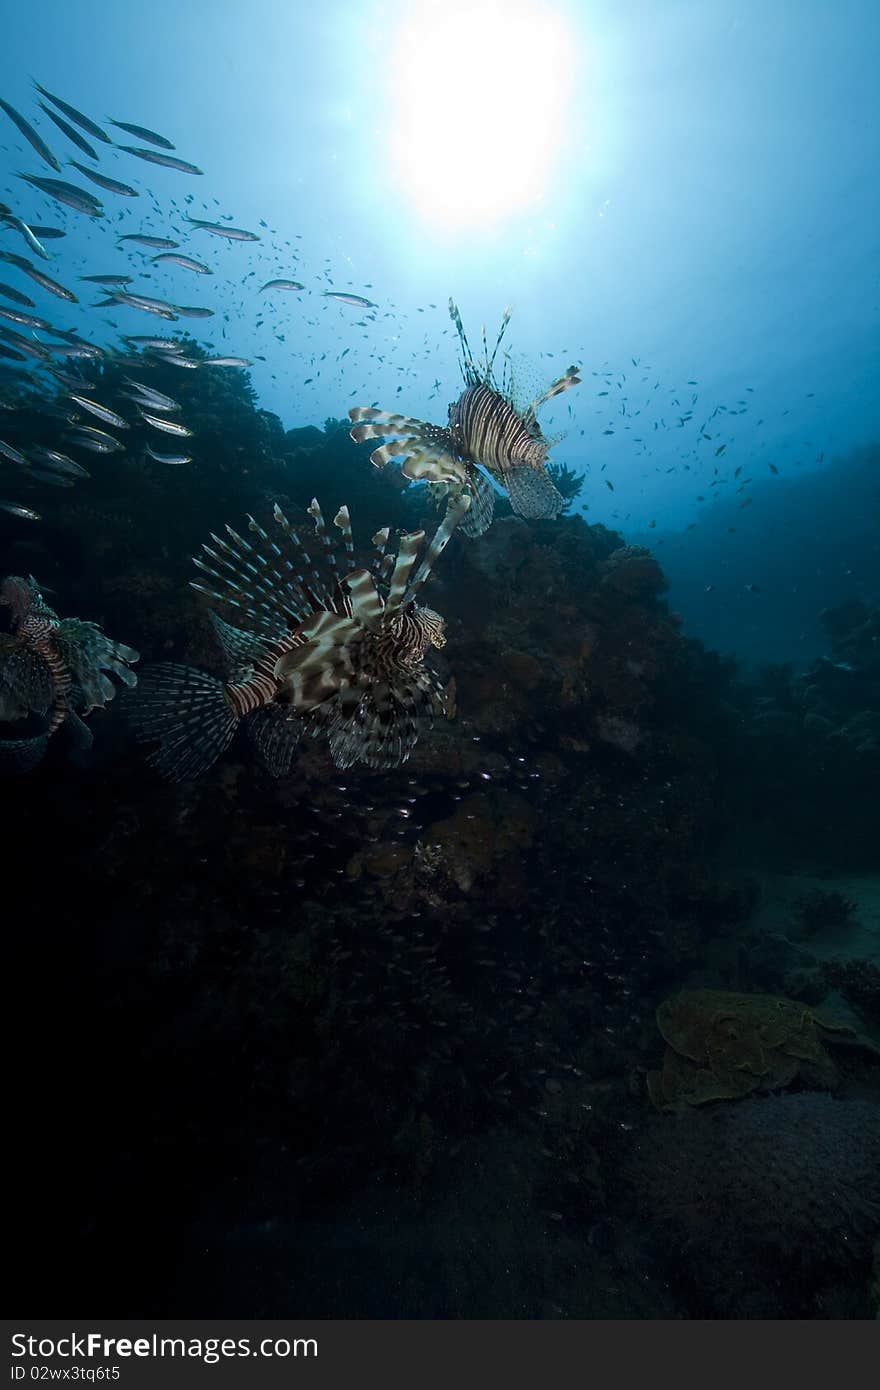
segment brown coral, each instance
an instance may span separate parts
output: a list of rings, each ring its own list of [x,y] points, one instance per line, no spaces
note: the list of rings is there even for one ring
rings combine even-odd
[[[834,1084],[836,1073],[823,1045],[835,1031],[854,1038],[852,1030],[819,1017],[801,1004],[777,996],[744,994],[706,989],[685,990],[662,1003],[657,1010],[658,1027],[667,1045],[662,1070],[649,1073],[647,1080],[649,1095],[658,1110],[674,1111],[715,1100],[734,1099],[756,1090],[774,1090],[789,1085],[807,1064],[813,1084],[828,1086]]]

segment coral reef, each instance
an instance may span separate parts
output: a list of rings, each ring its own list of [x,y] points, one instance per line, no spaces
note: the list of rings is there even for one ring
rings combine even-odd
[[[793,904],[792,919],[793,930],[799,938],[806,939],[848,926],[856,913],[856,903],[844,894],[835,890],[816,889],[797,898]]]
[[[711,1101],[739,1098],[754,1090],[774,1090],[790,1085],[798,1076],[814,1086],[834,1087],[837,1075],[824,1048],[825,1041],[834,1041],[836,1033],[851,1038],[853,1030],[818,1016],[794,1001],[766,995],[751,995],[706,989],[686,990],[663,1002],[657,1010],[657,1022],[667,1046],[662,1070],[648,1073],[647,1086],[654,1105],[662,1111],[679,1111]]]
[[[718,1317],[804,1317],[865,1316],[873,1243],[880,1227],[880,1110],[876,1105],[807,1092],[749,1099],[736,1106],[689,1114],[686,1119],[659,1118],[644,1128],[627,1163],[640,1209],[665,1237],[667,1275],[690,1289],[693,1308]],[[847,1301],[845,1281],[854,1274],[852,1301]]]

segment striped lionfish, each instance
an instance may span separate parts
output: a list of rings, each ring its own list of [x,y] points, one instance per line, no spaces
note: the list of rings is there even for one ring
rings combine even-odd
[[[0,741],[0,769],[16,772],[30,771],[44,758],[51,737],[64,724],[80,751],[92,746],[92,734],[78,712],[88,715],[92,709],[105,706],[117,692],[108,672],[130,687],[138,680],[129,668],[138,658],[138,652],[105,636],[96,624],[74,618],[60,619],[46,603],[34,579],[9,576],[0,584],[0,604],[10,609],[12,632],[0,635],[0,721],[11,722],[39,715],[46,722],[43,731],[33,737]]]
[[[510,318],[510,311],[505,311],[491,358],[483,331],[483,358],[477,362],[472,355],[457,306],[450,298],[449,311],[459,337],[466,390],[449,406],[448,425],[443,427],[370,407],[354,407],[348,411],[354,427],[349,431],[355,442],[400,436],[372,451],[371,462],[382,469],[393,459],[402,459],[401,471],[407,479],[424,481],[451,496],[464,490],[472,497],[472,509],[461,525],[464,535],[479,536],[490,526],[494,510],[493,479],[507,490],[514,512],[531,519],[556,517],[565,503],[546,471],[546,462],[551,442],[543,436],[535,415],[545,402],[581,381],[573,365],[524,408],[516,406],[507,360],[500,384],[494,379],[494,364]]]
[[[243,723],[272,775],[285,776],[302,733],[327,738],[334,763],[343,769],[360,762],[377,769],[402,765],[438,711],[445,712],[445,691],[437,675],[424,664],[428,649],[445,645],[443,617],[415,601],[470,502],[462,497],[451,505],[417,565],[426,533],[401,534],[396,553],[389,551],[390,531],[386,526],[373,537],[372,568],[356,568],[349,510],[341,506],[334,519],[344,544],[344,563],[340,564],[317,499],[307,508],[315,527],[313,544],[306,544],[276,504],[274,511],[278,543],[250,516],[247,529],[256,538],[253,544],[227,526],[225,539],[214,534],[194,563],[213,583],[191,585],[214,602],[233,609],[241,626],[236,628],[212,611],[211,617],[227,669],[227,680],[184,666],[163,663],[145,672],[130,715],[139,739],[160,741],[149,762],[170,780],[186,780],[206,771],[229,745]]]

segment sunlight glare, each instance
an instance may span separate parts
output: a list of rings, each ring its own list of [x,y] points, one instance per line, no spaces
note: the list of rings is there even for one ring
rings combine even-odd
[[[396,176],[418,213],[436,228],[483,230],[539,201],[547,191],[553,170],[566,143],[566,117],[570,101],[575,40],[559,8],[524,0],[415,0],[403,17],[390,64],[392,116],[391,146]]]

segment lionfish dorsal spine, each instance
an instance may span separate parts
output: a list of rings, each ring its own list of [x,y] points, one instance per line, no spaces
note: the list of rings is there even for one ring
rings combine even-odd
[[[227,540],[211,533],[215,548],[204,543],[202,550],[212,564],[199,557],[193,557],[197,568],[214,580],[218,587],[213,589],[193,581],[192,587],[217,602],[229,605],[263,627],[289,626],[291,618],[298,624],[314,605],[306,578],[268,536],[251,516],[248,524],[270,552],[267,556],[227,525]],[[293,552],[297,558],[304,552],[299,548]],[[314,578],[321,584],[320,575]]]
[[[349,509],[347,505],[342,505],[337,512],[333,520],[334,524],[340,531],[342,535],[346,562],[346,570],[349,571],[354,568],[354,542]]]
[[[374,551],[370,566],[370,571],[375,578],[383,577],[383,568],[385,564],[390,537],[390,528],[386,526],[377,531],[372,538]]]
[[[449,303],[449,313],[457,332],[462,352],[462,368],[465,379],[468,384],[474,384],[480,380],[463,326],[459,310],[451,297]]]
[[[487,379],[491,378],[495,360],[503,339],[511,317],[511,311],[508,307],[504,312],[500,328],[492,354],[491,359],[488,360],[487,373]]]
[[[342,571],[339,567],[339,560],[334,543],[327,529],[320,503],[317,498],[313,498],[306,509],[314,523],[314,531],[323,548],[325,565],[334,580],[334,594],[327,596],[329,609],[336,610],[336,594],[341,593],[342,577]]]
[[[327,588],[326,582],[315,566],[307,549],[296,530],[291,524],[277,502],[273,509],[273,518],[295,551],[301,558],[307,572],[302,582],[310,601],[316,601],[319,606],[325,605],[332,609],[332,597]]]
[[[348,591],[352,617],[367,629],[376,632],[381,628],[386,609],[382,596],[378,591],[373,577],[368,570],[363,568],[350,571],[346,576],[344,582]]]
[[[409,579],[426,533],[421,531],[405,533],[400,536],[398,552],[390,578],[388,593],[385,604],[386,616],[399,610],[407,594]]]

